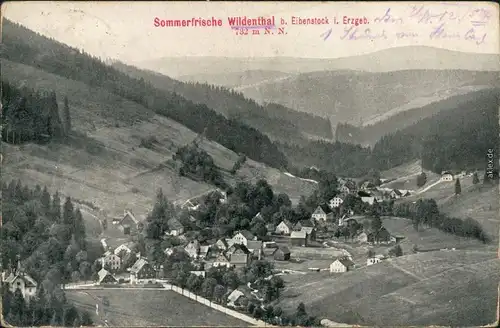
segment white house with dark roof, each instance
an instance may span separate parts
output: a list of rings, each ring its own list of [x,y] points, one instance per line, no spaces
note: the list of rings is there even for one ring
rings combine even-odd
[[[121,265],[121,258],[117,255],[109,251],[105,252],[104,254],[100,259],[102,267],[109,266],[110,269],[115,271],[119,269]]]
[[[292,223],[287,220],[282,220],[277,226],[275,230],[275,233],[279,234],[288,235],[291,233],[292,229]]]
[[[311,217],[317,222],[321,222],[319,221],[325,222],[329,220],[333,219],[333,213],[331,209],[326,205],[319,205],[313,213]]]
[[[330,266],[330,272],[333,273],[346,272],[353,269],[354,267],[354,262],[347,257],[338,257]]]
[[[246,246],[247,246],[248,242],[248,241],[257,240],[257,237],[247,230],[242,230],[237,233],[236,233],[232,239],[234,244],[242,244]]]
[[[18,261],[18,266],[16,270],[8,275],[4,282],[8,286],[9,290],[13,293],[18,289],[22,292],[23,298],[27,301],[36,295],[37,286],[37,282],[29,275],[25,271],[21,269],[19,262]]]

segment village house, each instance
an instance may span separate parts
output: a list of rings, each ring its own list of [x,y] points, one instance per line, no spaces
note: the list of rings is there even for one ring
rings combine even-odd
[[[300,220],[294,227],[294,231],[304,231],[307,235],[308,240],[315,240],[316,238],[316,229],[313,222],[310,220]]]
[[[108,251],[104,253],[104,254],[100,259],[102,267],[109,267],[110,270],[115,271],[119,270],[121,265],[121,258],[117,255]]]
[[[141,223],[136,217],[130,210],[126,210],[124,211],[124,215],[123,217],[119,223],[119,228],[123,233],[128,235],[129,234],[138,230],[140,226]]]
[[[13,272],[8,275],[4,282],[12,293],[15,293],[16,290],[19,289],[23,297],[27,302],[36,295],[37,286],[37,282],[29,275],[25,271],[21,269],[20,262],[18,261],[17,269]]]
[[[273,255],[274,259],[278,261],[289,261],[291,256],[291,254],[289,248],[285,246],[283,246],[276,249],[275,250],[272,255]]]
[[[226,254],[222,253],[220,253],[216,258],[213,263],[212,266],[215,267],[220,267],[224,266],[228,268],[232,266],[231,265],[229,258]]]
[[[333,218],[333,213],[329,207],[325,205],[319,205],[313,213],[312,215],[312,219],[313,219],[317,222],[325,222],[328,220],[332,220]]]
[[[197,258],[200,253],[200,244],[197,240],[193,240],[187,244],[184,248],[184,249],[190,257],[194,259]]]
[[[398,199],[402,197],[403,196],[401,192],[399,190],[395,189],[393,189],[390,193],[389,195],[391,199]]]
[[[214,244],[214,248],[218,250],[220,252],[225,252],[233,243],[232,244],[232,239],[228,238],[221,238],[217,240],[218,241]]]
[[[176,218],[172,218],[167,221],[167,225],[169,230],[166,234],[173,236],[178,236],[183,234],[184,232],[184,227]]]
[[[237,268],[244,267],[248,265],[250,261],[250,252],[245,245],[241,244],[236,244],[232,246],[236,249],[231,253],[230,257],[230,261],[231,265]]]
[[[394,237],[393,238],[384,226],[377,231],[373,231],[367,234],[367,240],[369,243],[373,243],[377,244],[378,243],[383,243],[385,244],[397,241]]]
[[[290,244],[293,246],[307,246],[307,235],[305,231],[292,231],[292,232],[290,236]]]
[[[114,276],[108,271],[106,269],[102,268],[98,273],[98,284],[114,284],[118,282]]]
[[[347,257],[338,257],[330,266],[330,273],[335,273],[346,272],[352,270],[354,267],[354,262],[353,262]]]
[[[292,224],[291,222],[287,220],[284,220],[280,222],[276,228],[275,233],[278,234],[284,235],[288,235],[291,233],[292,229]]]
[[[257,240],[257,237],[247,230],[242,230],[237,233],[236,233],[232,239],[234,244],[242,244],[246,246],[247,246],[248,241]]]
[[[443,171],[441,175],[441,176],[440,180],[443,181],[453,181],[454,179],[454,177],[452,173],[448,171]]]
[[[381,262],[386,257],[383,255],[376,255],[367,259],[367,266],[368,266]]]
[[[130,273],[130,283],[136,283],[141,279],[150,279],[155,278],[156,274],[154,268],[150,265],[146,259],[140,258],[134,264],[131,268]]]
[[[346,193],[348,194],[352,192],[352,190],[345,184],[343,185],[339,188],[340,192]]]
[[[329,201],[329,206],[331,209],[340,207],[342,205],[343,201],[343,199],[341,197],[337,196],[333,198]]]
[[[263,255],[263,242],[261,241],[248,241],[247,246],[248,250],[250,251],[253,256],[259,260],[261,260]]]

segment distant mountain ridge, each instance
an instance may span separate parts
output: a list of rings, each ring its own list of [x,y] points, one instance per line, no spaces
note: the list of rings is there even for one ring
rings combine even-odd
[[[315,136],[331,140],[333,136],[330,121],[323,117],[307,113],[294,111],[281,105],[275,104],[257,104],[254,100],[246,98],[238,92],[218,86],[195,82],[182,82],[159,73],[134,67],[115,60],[111,66],[135,78],[142,79],[160,89],[170,92],[174,92],[195,103],[204,104],[228,118],[239,120],[265,133],[274,139],[301,142],[301,139],[307,139],[302,132]]]
[[[491,54],[469,53],[425,46],[407,46],[390,48],[366,54],[349,57],[333,58],[305,58],[283,57],[207,57],[165,57],[134,63],[134,66],[150,69],[172,77],[190,76],[189,80],[197,79],[201,81],[204,75],[206,80],[209,75],[231,74],[254,70],[275,71],[291,74],[295,74],[325,70],[356,70],[368,72],[384,72],[415,69],[442,70],[459,69],[477,71],[500,71],[500,54]]]

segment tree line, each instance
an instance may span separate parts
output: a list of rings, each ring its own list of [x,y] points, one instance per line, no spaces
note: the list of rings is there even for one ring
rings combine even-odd
[[[12,293],[6,288],[2,288],[3,315],[10,324],[22,326],[40,325],[75,326],[92,323],[87,313],[79,311],[67,301],[60,285],[68,282],[73,278],[90,278],[92,271],[92,264],[102,253],[101,247],[87,243],[84,223],[80,210],[75,208],[69,196],[63,203],[58,192],[51,196],[46,187],[37,186],[32,189],[14,180],[9,183],[2,182],[3,212],[0,244],[2,267],[12,271],[17,265],[18,258],[21,262],[23,269],[38,283],[37,294],[33,301],[27,302],[18,291]]]
[[[284,155],[271,140],[256,129],[232,119],[228,119],[212,110],[203,104],[196,104],[173,92],[167,92],[158,88],[142,79],[133,78],[107,65],[102,61],[82,51],[70,47],[36,33],[18,24],[4,20],[3,43],[2,57],[15,62],[31,65],[35,62],[40,69],[71,79],[83,82],[91,86],[99,86],[110,92],[149,108],[159,114],[177,121],[195,132],[200,133],[206,128],[206,137],[238,153],[242,153],[255,160],[278,168],[287,167],[287,161]],[[45,56],[39,55],[42,50]],[[51,53],[45,50],[52,49]]]
[[[55,92],[46,93],[42,93],[26,87],[18,87],[2,80],[1,86],[2,90],[2,140],[9,143],[19,144],[31,141],[40,142],[53,138],[59,138],[68,135],[71,129],[71,122],[70,111],[67,97],[64,98],[63,110],[61,114]]]

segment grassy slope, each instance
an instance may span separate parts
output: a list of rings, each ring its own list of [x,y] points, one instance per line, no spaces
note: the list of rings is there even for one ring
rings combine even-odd
[[[109,301],[109,307],[106,313],[106,317],[110,326],[140,326],[144,327],[151,326],[248,326],[248,323],[226,315],[171,291],[163,291],[145,290],[141,291],[129,290],[90,290],[85,292],[73,291],[67,291],[66,295],[77,307],[88,310],[96,318],[95,307],[95,298],[101,299],[106,296]]]
[[[112,215],[121,214],[125,208],[130,208],[138,215],[144,214],[151,209],[154,196],[157,188],[161,187],[165,195],[172,201],[190,198],[213,188],[213,186],[179,177],[172,167],[164,164],[171,156],[178,146],[191,142],[196,137],[195,133],[176,122],[154,114],[148,109],[98,88],[92,88],[80,82],[70,80],[24,65],[2,60],[3,75],[8,81],[43,90],[55,90],[60,102],[64,95],[68,95],[75,134],[65,144],[33,145],[14,146],[3,143],[4,161],[3,176],[9,180],[20,178],[27,183],[46,185],[53,191],[57,190],[74,198],[92,202]],[[233,180],[245,180],[256,177],[267,178],[277,192],[286,191],[294,199],[313,190],[314,184],[290,178],[278,171],[250,160],[241,169]],[[214,159],[217,165],[225,169],[230,169],[239,156],[235,153],[213,142],[204,141],[202,146]],[[151,149],[139,148],[141,137],[146,137],[155,135],[159,142]]]
[[[310,274],[290,279],[289,286],[283,295],[280,305],[287,310],[294,310],[300,302],[304,302],[308,311],[323,318],[328,318],[336,322],[359,323],[384,325],[447,324],[486,324],[494,321],[496,305],[496,286],[500,277],[500,264],[498,260],[492,260],[495,255],[472,251],[459,251],[451,252],[440,251],[410,255],[386,261],[376,265],[362,268],[340,275],[322,275]],[[480,304],[479,314],[473,304]],[[357,316],[357,320],[351,321]]]

